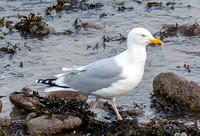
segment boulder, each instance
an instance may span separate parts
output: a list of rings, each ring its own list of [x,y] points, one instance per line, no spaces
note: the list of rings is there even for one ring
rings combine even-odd
[[[82,124],[82,120],[80,118],[76,117],[70,115],[63,119],[64,118],[60,115],[53,115],[50,117],[43,116],[39,117],[29,120],[26,124],[28,129],[31,134],[53,134],[61,132],[62,130],[69,129],[73,129],[77,127]]]
[[[40,101],[38,97],[29,97],[25,95],[22,93],[11,93],[9,96],[10,101],[15,105],[23,108],[24,109],[32,111],[36,111],[42,108],[43,107],[44,107],[46,106],[41,103],[40,102]]]
[[[179,104],[185,103],[189,105],[190,106],[195,106],[199,107],[200,105],[200,86],[196,83],[193,81],[189,81],[171,72],[167,72],[169,73],[161,73],[154,78],[153,85],[153,91],[154,95],[167,98],[173,100],[171,101],[176,100],[174,101],[181,103]]]

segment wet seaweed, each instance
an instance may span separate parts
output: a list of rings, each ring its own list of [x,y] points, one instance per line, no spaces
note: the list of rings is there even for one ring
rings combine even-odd
[[[157,7],[161,7],[162,6],[162,2],[148,2],[147,5],[148,8]]]
[[[184,64],[183,67],[184,67],[186,71],[190,73],[191,71],[190,65],[188,64]]]
[[[153,93],[150,93],[151,97],[150,96],[151,100],[151,108],[154,108],[155,109],[157,113],[163,113],[164,116],[168,116],[172,117],[177,116],[183,116],[189,114],[193,114],[192,110],[188,104],[177,99],[174,99],[174,96],[169,96],[165,94],[157,94],[159,93],[154,91]],[[161,90],[160,92],[162,92]]]
[[[105,35],[101,38],[103,42],[110,42],[111,38],[109,36],[105,36]]]
[[[99,9],[103,6],[105,6],[101,3],[87,3],[86,0],[57,0],[57,4],[54,5],[46,8],[45,12],[47,12],[44,14],[49,15],[51,15],[51,13],[54,9],[58,14],[61,11],[77,11],[79,9],[84,10],[95,9]]]
[[[23,34],[21,35],[45,35],[49,33],[48,30],[45,30],[48,28],[48,24],[42,20],[42,16],[37,16],[33,13],[28,14],[27,16],[23,16],[18,14],[18,19],[21,19],[20,22],[16,23],[14,27],[15,28]]]
[[[82,119],[88,119],[95,116],[95,114],[91,112],[90,112],[88,104],[77,99],[62,99],[58,98],[54,95],[55,96],[41,97],[38,93],[38,92],[33,91],[33,94],[29,95],[29,97],[38,97],[41,103],[45,105],[47,107],[37,111],[38,116],[39,115],[44,114],[48,116],[50,116],[53,114],[72,115],[76,116]]]
[[[162,120],[155,117],[155,118],[150,119],[150,122],[145,124],[138,123],[136,119],[132,120],[124,119],[126,120],[119,121],[115,121],[108,123],[109,122],[97,121],[93,121],[87,122],[87,125],[81,125],[79,128],[79,130],[87,134],[89,133],[91,135],[122,135],[133,136],[131,135],[138,136],[147,136],[151,135],[160,136],[174,136],[175,132],[177,134],[182,134],[180,133],[184,132],[189,135],[192,134],[197,134],[198,132],[198,130],[194,128],[185,126],[184,124],[177,121],[174,121]]]
[[[176,3],[177,2],[173,2],[169,1],[170,2],[166,2],[165,4],[162,2],[148,2],[147,4],[147,8],[152,9],[153,7],[161,9],[159,8],[165,8],[169,9],[174,10],[175,7],[174,7]]]
[[[189,36],[199,36],[200,34],[200,27],[198,23],[196,21],[194,24],[190,25],[178,25],[177,22],[174,26],[173,24],[169,25],[164,25],[158,34],[159,35],[161,40],[162,40],[168,37],[174,37],[174,36],[178,37],[179,35],[191,37]]]
[[[101,13],[103,14],[99,14],[99,18],[102,18],[108,15],[105,13]]]
[[[103,47],[103,49],[106,49],[107,42],[108,43],[112,41],[118,41],[122,42],[126,41],[126,37],[125,37],[120,33],[118,33],[120,37],[115,37],[117,36],[112,37],[104,35],[103,35],[101,39],[103,41],[99,43],[96,43],[96,44],[92,46],[93,45],[89,45],[85,46],[87,47],[87,51],[89,49],[97,50],[101,47]]]
[[[0,36],[0,40],[4,40],[6,42],[6,46],[4,46],[0,48],[0,52],[2,52],[8,54],[14,55],[15,54],[17,49],[21,50],[20,49],[17,45],[18,44],[13,44],[6,40],[6,38],[2,36]]]
[[[3,32],[1,28],[0,31],[5,35],[9,33],[12,33],[13,28],[12,23],[13,25],[13,21],[7,20],[5,19],[10,17],[5,17],[5,16],[1,18],[0,21],[0,27],[4,27],[5,26],[7,30],[8,28],[8,32]]]
[[[0,36],[0,40],[4,41],[5,43],[6,44],[1,47],[0,48],[0,53],[2,53],[14,55],[16,52],[18,48],[19,50],[21,49],[19,48],[18,47],[17,44],[13,44],[6,39],[6,35],[11,34],[13,29],[13,25],[12,27],[13,22],[9,20],[6,20],[10,18],[9,17],[5,17],[5,16],[1,18],[0,21],[0,26],[1,28],[5,28],[4,31],[1,29],[0,30],[1,35]]]
[[[119,2],[113,3],[113,8],[118,9],[116,10],[122,12],[127,11],[132,11],[134,9],[131,5],[131,7],[127,7],[125,6],[125,2],[123,1],[121,2]]]

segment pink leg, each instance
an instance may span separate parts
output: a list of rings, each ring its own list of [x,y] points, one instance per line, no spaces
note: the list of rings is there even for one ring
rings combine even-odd
[[[95,109],[98,101],[99,99],[100,98],[96,98],[96,100],[94,102],[93,106],[91,110],[91,112],[94,112]]]
[[[123,120],[118,111],[115,103],[115,98],[113,98],[112,102],[112,106],[118,118],[118,120]]]

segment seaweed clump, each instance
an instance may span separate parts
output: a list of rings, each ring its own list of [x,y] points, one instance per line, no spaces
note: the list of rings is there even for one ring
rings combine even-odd
[[[42,16],[37,16],[33,13],[31,13],[27,16],[24,16],[18,15],[18,19],[21,19],[21,21],[17,23],[16,23],[14,27],[21,32],[23,33],[21,34],[30,35],[45,35],[51,33],[55,33],[55,30],[53,28],[49,27],[48,28],[48,24],[42,20]]]
[[[96,115],[93,114],[95,113],[90,112],[89,107],[90,106],[86,103],[77,99],[62,99],[58,98],[55,96],[49,96],[47,97],[40,97],[40,102],[46,106],[47,107],[40,110],[39,111],[40,114],[44,114],[48,116],[52,116],[50,115],[54,114],[71,115],[76,116],[82,119],[83,120],[88,120]]]
[[[79,9],[84,10],[94,9],[98,9],[102,7],[104,5],[100,3],[98,3],[90,4],[85,1],[87,0],[57,0],[57,4],[49,7],[47,7],[46,11],[46,15],[50,15],[52,10],[56,10],[56,12],[63,11],[61,10],[70,11],[75,11]]]
[[[134,9],[131,5],[131,7],[127,7],[125,6],[125,2],[118,2],[113,4],[113,8],[117,8],[117,11],[122,11],[120,12],[126,11],[130,11]]]
[[[198,23],[196,21],[194,24],[190,25],[179,25],[176,23],[175,25],[171,24],[172,25],[167,25],[163,26],[163,27],[158,34],[159,34],[161,40],[162,40],[168,37],[178,36],[179,34],[181,35],[190,37],[191,36],[196,36],[200,35],[200,27]]]
[[[0,33],[1,32],[5,35],[12,32],[13,28],[12,23],[13,25],[13,21],[7,20],[6,21],[5,17],[2,17],[0,20],[0,27],[4,27],[5,26],[8,30],[7,34],[5,31],[4,33],[2,29],[0,29]],[[8,17],[7,16],[7,18],[8,18]]]
[[[198,130],[194,128],[185,126],[183,123],[179,123],[178,121],[173,121],[163,120],[156,118],[152,118],[154,119],[150,119],[150,122],[145,124],[142,124],[138,123],[136,119],[133,120],[125,119],[121,121],[105,122],[99,121],[87,122],[87,125],[81,125],[79,128],[79,130],[87,134],[96,135],[121,135],[121,136],[125,135],[132,136],[132,135],[137,136],[146,136],[153,135],[166,136],[164,135],[170,136],[174,136],[174,134],[178,134],[185,133],[189,135],[194,135],[198,134]]]
[[[174,5],[177,3],[173,2],[169,2],[165,3],[165,4],[164,6],[164,3],[160,2],[148,2],[147,5],[148,8],[156,7],[159,8],[164,8],[165,7],[166,4],[167,8],[171,8],[169,9],[174,10]]]
[[[180,115],[178,116],[183,116],[187,114],[192,112],[192,111],[189,105],[188,104],[181,101],[177,99],[173,99],[175,98],[173,96],[169,96],[165,94],[158,94],[154,92],[155,93],[151,93],[151,108],[154,108],[155,109],[157,113],[163,113],[168,116],[175,116]]]
[[[2,52],[8,54],[14,55],[16,53],[17,47],[19,49],[17,45],[18,44],[13,44],[6,40],[4,36],[0,36],[0,40],[4,40],[6,42],[7,46],[0,47],[0,52]]]
[[[16,52],[17,47],[18,49],[17,44],[13,44],[7,40],[6,39],[6,35],[10,34],[11,33],[12,33],[13,28],[12,23],[13,25],[13,22],[9,20],[6,20],[6,17],[2,17],[0,20],[0,31],[1,35],[0,36],[0,40],[4,41],[6,45],[1,47],[0,48],[0,52],[3,53],[14,55]],[[7,18],[9,18],[8,16]]]

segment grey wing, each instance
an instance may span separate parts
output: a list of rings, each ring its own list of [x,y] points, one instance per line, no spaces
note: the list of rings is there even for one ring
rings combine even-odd
[[[119,80],[123,79],[123,77],[120,77],[121,71],[122,73],[122,68],[117,65],[114,58],[109,58],[90,64],[90,67],[86,70],[76,74],[74,74],[70,76],[66,76],[63,78],[63,82],[73,89],[77,90],[82,93],[85,94],[89,95],[90,94],[94,91],[111,86],[111,84]]]

